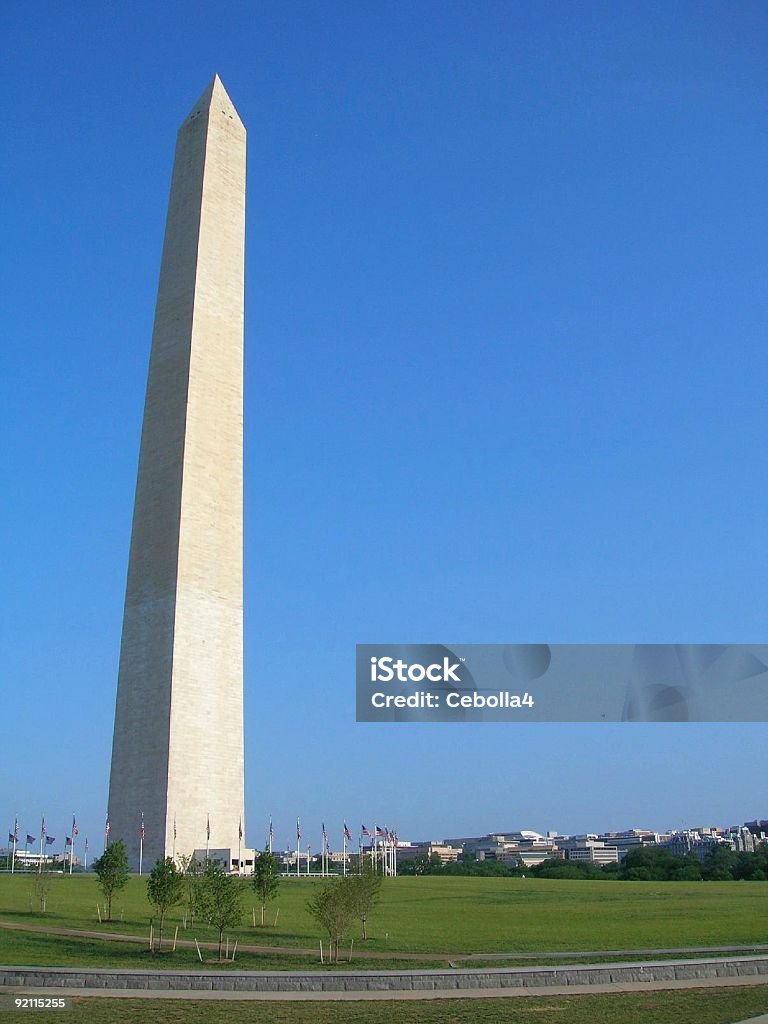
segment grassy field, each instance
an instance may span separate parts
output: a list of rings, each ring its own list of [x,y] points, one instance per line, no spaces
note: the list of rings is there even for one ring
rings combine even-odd
[[[625,949],[733,944],[768,943],[768,883],[635,883],[473,878],[409,877],[385,881],[379,905],[368,922],[370,936],[364,949],[390,955],[406,951],[421,953],[530,952]],[[28,877],[0,875],[0,921],[146,936],[151,910],[146,898],[146,879],[133,878],[114,902],[112,924],[98,925],[96,905],[101,899],[95,878],[84,876],[54,878],[45,916],[37,911]],[[284,881],[270,915],[269,927],[251,927],[249,890],[247,921],[229,935],[241,943],[316,948],[320,932],[304,907],[318,881],[292,879]],[[180,932],[180,938],[212,941],[212,930],[196,925]],[[0,930],[0,960],[8,962],[7,952],[14,945],[9,932]],[[171,935],[182,914],[178,908],[170,913],[165,933]],[[30,946],[26,946],[22,961],[30,962]],[[274,926],[274,911],[279,907],[278,926]],[[356,945],[363,947],[356,928]]]
[[[375,1002],[283,1002],[195,1001],[74,998],[73,1012],[63,1015],[68,1024],[144,1024],[148,1020],[162,1020],[164,1024],[192,1024],[201,1020],[209,1024],[376,1024],[395,1021],[399,1024],[563,1024],[727,1024],[763,1013],[768,1009],[768,985],[750,988],[694,990],[606,995],[512,999]],[[36,1011],[35,1017],[53,1018],[57,1011]]]

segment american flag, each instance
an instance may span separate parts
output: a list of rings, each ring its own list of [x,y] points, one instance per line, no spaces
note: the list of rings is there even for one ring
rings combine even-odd
[[[88,851],[88,840],[86,836],[84,847],[86,854]]]
[[[347,841],[352,841],[352,837],[347,825],[345,821],[343,827],[345,837]]]
[[[41,836],[46,836],[47,834],[46,826],[44,817],[42,818],[41,829]]]
[[[238,837],[241,842],[243,838],[242,819],[240,819],[239,824]]]
[[[111,827],[110,821],[108,817],[106,820],[105,827],[105,836],[108,837],[110,833]]]
[[[139,829],[139,836],[142,843],[146,837],[146,831],[143,811],[141,817],[141,821]]]
[[[272,819],[270,819],[269,826],[269,840],[272,841],[274,840],[274,832]]]
[[[327,848],[328,842],[327,832],[326,827],[323,821],[322,828],[322,836],[323,840],[324,848]]]
[[[302,835],[300,827],[300,822],[298,818],[297,817],[296,833],[297,837],[297,841],[301,841]]]
[[[9,843],[14,844],[16,841],[15,837],[13,833],[9,832]]]
[[[365,825],[362,825],[361,830],[361,835],[367,837],[371,837],[371,833],[370,832]]]
[[[46,836],[45,839],[46,845],[53,845],[56,841],[55,837],[50,836]]]
[[[210,825],[210,817],[208,814],[207,819],[206,834],[208,842],[210,839],[211,832]]]
[[[173,835],[174,841],[177,837],[176,818],[174,814],[173,825]]]
[[[72,846],[73,839],[69,836],[65,836],[65,846]]]
[[[375,833],[377,837],[386,835],[383,829],[377,825],[375,827]]]
[[[33,844],[37,841],[36,837],[32,837],[31,835],[27,833],[26,838],[26,845],[29,845]]]
[[[19,825],[18,820],[16,817],[14,828],[14,833],[12,841],[18,844],[19,836]]]
[[[78,837],[79,831],[74,814],[73,817],[72,834],[73,838]]]

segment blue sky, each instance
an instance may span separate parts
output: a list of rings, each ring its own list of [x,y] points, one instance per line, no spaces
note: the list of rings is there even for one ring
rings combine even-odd
[[[86,834],[101,835],[106,800],[123,597],[143,396],[175,131],[217,70],[249,130],[246,448],[247,837],[261,845],[271,813],[279,841],[289,841],[297,814],[316,843],[322,822],[386,823],[410,839],[523,827],[569,830],[716,823],[765,816],[766,725],[357,725],[354,721],[355,642],[764,642],[768,508],[765,195],[768,11],[761,3],[417,3],[41,4],[0,14],[5,155],[2,193],[4,335],[0,412],[4,470],[1,654],[6,738],[0,808],[36,835],[41,812],[62,836],[74,809]]]

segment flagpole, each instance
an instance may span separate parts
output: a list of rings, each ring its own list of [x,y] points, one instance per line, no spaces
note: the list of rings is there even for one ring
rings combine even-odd
[[[143,853],[144,831],[144,815],[143,810],[141,816],[140,839],[140,847],[139,870],[139,876],[143,875],[142,874],[143,864]]]
[[[70,877],[72,874],[73,867],[74,847],[75,838],[76,820],[75,815],[73,813],[73,821],[72,826],[71,837],[69,865],[69,871]]]
[[[43,815],[41,823],[40,853],[40,859],[39,870],[42,869],[43,847],[45,840],[45,836],[46,832],[45,827],[45,821]]]
[[[209,854],[210,832],[210,817],[208,814],[207,818],[206,841],[206,866],[209,861]]]
[[[15,870],[15,857],[18,838],[18,817],[15,818],[14,832],[11,873],[13,874]]]
[[[86,836],[85,840],[84,851],[84,872],[87,872],[87,864],[88,844],[88,840]]]
[[[270,856],[272,855],[273,849],[273,829],[272,818],[270,817],[269,831],[268,840],[268,845]]]
[[[297,868],[296,872],[298,878],[300,874],[300,842],[301,838],[300,823],[297,817],[297,856],[296,860]]]
[[[242,861],[241,856],[242,834],[242,819],[241,817],[239,822],[238,837],[238,874],[242,874]]]
[[[346,831],[343,836],[343,877],[346,877],[347,873],[347,846]]]
[[[172,847],[174,864],[176,860],[176,816],[174,812],[173,825],[173,843]]]

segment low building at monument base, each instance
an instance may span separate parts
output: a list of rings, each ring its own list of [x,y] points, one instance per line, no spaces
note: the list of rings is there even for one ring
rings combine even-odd
[[[235,873],[247,875],[253,874],[254,862],[257,852],[253,849],[243,847],[239,850],[225,847],[224,848],[194,849],[193,858],[200,864],[212,863],[228,873]]]

